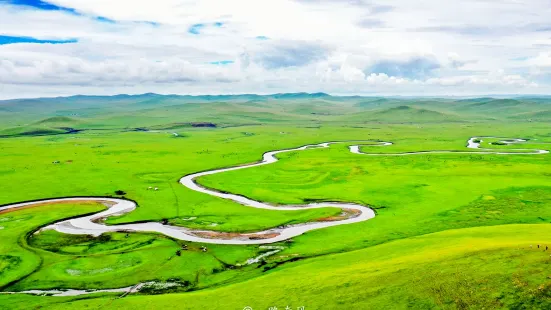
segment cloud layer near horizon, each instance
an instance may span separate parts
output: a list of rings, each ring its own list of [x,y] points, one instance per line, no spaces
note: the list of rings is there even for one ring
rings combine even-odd
[[[406,95],[544,94],[551,92],[551,8],[545,0],[469,0],[453,3],[435,0],[279,0],[275,1],[241,0],[159,0],[155,1],[107,0],[5,0],[0,3],[0,98],[89,94],[141,93],[148,92],[189,94],[307,92],[321,91],[335,94]]]

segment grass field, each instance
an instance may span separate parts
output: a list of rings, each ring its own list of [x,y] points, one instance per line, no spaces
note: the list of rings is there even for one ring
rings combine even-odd
[[[313,231],[279,244],[286,249],[257,264],[242,266],[245,261],[267,251],[257,246],[208,245],[208,252],[200,251],[201,244],[188,243],[190,250],[175,255],[185,242],[147,233],[112,233],[98,237],[65,235],[54,231],[33,232],[55,221],[101,210],[105,206],[94,204],[59,204],[0,213],[0,290],[7,292],[35,289],[95,289],[124,287],[150,281],[178,283],[177,287],[117,299],[118,295],[100,294],[78,297],[54,297],[0,294],[0,308],[79,308],[99,309],[142,308],[231,309],[304,306],[308,309],[367,308],[434,308],[455,309],[478,308],[550,308],[550,251],[551,195],[551,155],[425,154],[406,156],[368,156],[350,153],[345,142],[326,148],[280,154],[278,163],[202,177],[197,181],[205,186],[276,204],[294,204],[315,201],[336,201],[362,203],[375,209],[378,217],[365,222]],[[140,96],[88,97],[10,101],[0,102],[0,150],[0,205],[36,199],[71,196],[117,196],[114,191],[123,190],[125,197],[136,201],[140,207],[126,215],[107,219],[109,224],[167,220],[174,225],[227,232],[249,232],[329,217],[340,213],[340,209],[330,208],[286,212],[256,209],[189,190],[177,182],[181,175],[258,161],[266,151],[330,141],[393,141],[391,147],[362,146],[364,153],[394,153],[436,150],[466,151],[466,141],[474,135],[529,139],[523,143],[510,146],[495,144],[500,139],[484,139],[483,147],[497,150],[524,149],[551,149],[551,130],[549,113],[551,102],[540,98],[450,100],[446,99],[339,98],[320,94],[293,94],[272,96],[202,97],[161,96],[150,94]]]

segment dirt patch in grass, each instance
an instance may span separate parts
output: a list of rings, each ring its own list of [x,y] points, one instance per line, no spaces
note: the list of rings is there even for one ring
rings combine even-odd
[[[340,215],[327,217],[319,219],[318,221],[321,222],[326,222],[339,221],[357,217],[361,214],[361,210],[349,209],[342,209],[342,213]]]
[[[219,232],[209,231],[204,231],[202,232],[194,232],[195,235],[203,238],[216,239],[230,240],[235,239],[244,239],[255,240],[268,239],[273,238],[279,236],[279,233],[270,233],[254,235],[250,235],[237,233]]]

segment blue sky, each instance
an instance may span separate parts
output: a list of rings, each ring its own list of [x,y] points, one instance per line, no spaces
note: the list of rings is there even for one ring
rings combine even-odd
[[[3,1],[9,4],[24,6],[35,8],[41,10],[64,11],[72,13],[76,13],[74,9],[67,7],[59,6],[57,5],[53,2],[49,2],[38,0],[7,0]]]
[[[543,0],[493,1],[463,0],[460,5],[438,0],[359,0],[349,1],[327,0],[159,0],[155,1],[109,0],[3,0],[0,6],[0,97],[135,93],[149,92],[193,94],[294,92],[298,91],[374,95],[472,95],[495,94],[551,94],[551,6]]]
[[[63,40],[44,40],[30,37],[12,36],[8,36],[0,35],[0,45],[13,44],[21,43],[44,44],[61,44],[76,43],[79,41],[75,39]]]

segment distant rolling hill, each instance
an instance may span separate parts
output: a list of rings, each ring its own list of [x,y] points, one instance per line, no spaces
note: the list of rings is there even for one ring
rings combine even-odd
[[[41,127],[37,126],[25,126],[21,127],[17,127],[0,130],[0,137],[28,136],[54,135],[67,133],[67,131],[62,129],[48,128]]]
[[[512,119],[530,120],[543,121],[551,121],[551,109],[547,110],[522,113],[511,116]]]
[[[444,122],[511,121],[519,122],[530,121],[550,121],[551,97],[501,98],[441,99],[435,98],[372,97],[352,96],[340,97],[322,93],[286,93],[266,95],[249,94],[235,95],[162,95],[149,93],[139,95],[87,96],[80,95],[68,97],[25,99],[0,101],[0,136],[58,134],[73,129],[101,129],[132,130],[136,128],[169,128],[175,124],[209,123],[216,124],[218,129],[229,126],[272,124],[283,124],[318,125],[329,122],[368,123],[411,123]]]
[[[410,123],[433,122],[451,122],[462,121],[463,119],[458,115],[421,108],[404,105],[395,107],[373,110],[372,111],[359,113],[350,119],[361,121],[389,122],[396,123]]]
[[[73,118],[62,116],[54,116],[29,124],[0,130],[0,137],[21,136],[29,136],[52,135],[78,132],[77,126],[82,125],[82,122]]]
[[[53,116],[55,117],[50,117],[39,121],[34,124],[39,125],[58,126],[63,127],[71,127],[80,124],[80,121],[76,119],[70,117],[62,116]]]
[[[461,101],[459,105],[458,104],[454,105],[453,110],[459,113],[465,113],[482,115],[486,115],[495,118],[506,118],[521,113],[534,112],[541,109],[546,106],[550,106],[550,102],[536,102],[527,100],[515,99],[492,99],[485,98],[477,100],[472,100],[468,102]]]
[[[392,104],[395,103],[402,103],[402,100],[391,99],[385,98],[375,98],[371,99],[367,98],[359,101],[355,104],[355,108],[356,107],[364,109],[370,109],[379,107]]]

